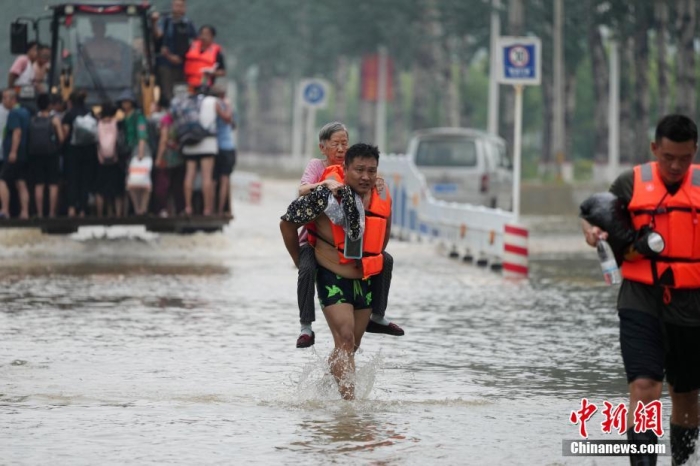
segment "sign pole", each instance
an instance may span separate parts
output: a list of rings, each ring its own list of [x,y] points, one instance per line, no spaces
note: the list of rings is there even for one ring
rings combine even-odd
[[[513,208],[514,222],[517,226],[519,222],[520,213],[521,177],[521,146],[522,124],[522,108],[523,88],[523,84],[514,84],[515,95],[514,124],[514,143],[513,152],[514,156],[513,181]]]
[[[299,160],[303,159],[302,149],[303,145],[303,132],[302,128],[303,110],[301,83],[298,83],[294,95],[292,142],[292,156],[294,160]]]
[[[387,67],[387,48],[381,45],[378,50],[378,83],[376,109],[375,138],[375,143],[381,152],[387,153],[386,140],[386,109],[388,72]]]
[[[491,24],[490,37],[490,64],[489,83],[488,106],[488,122],[487,131],[493,134],[498,134],[499,110],[499,85],[497,80],[498,56],[498,37],[500,37],[500,10],[501,4],[500,0],[492,0]]]
[[[308,158],[314,156],[315,152],[316,140],[315,133],[316,107],[307,107],[306,112],[305,144],[305,156]]]

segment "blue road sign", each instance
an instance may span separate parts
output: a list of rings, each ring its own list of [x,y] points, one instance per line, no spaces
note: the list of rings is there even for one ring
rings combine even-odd
[[[541,62],[540,43],[539,39],[530,37],[500,37],[497,50],[499,66],[498,81],[505,84],[540,84],[540,79]]]
[[[301,94],[302,92],[303,105],[311,107],[321,107],[325,106],[328,92],[327,91],[327,86],[322,80],[308,80],[302,84]]]

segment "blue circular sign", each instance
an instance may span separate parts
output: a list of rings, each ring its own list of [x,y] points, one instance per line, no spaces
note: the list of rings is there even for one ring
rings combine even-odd
[[[313,105],[318,104],[324,100],[325,96],[325,90],[323,85],[319,83],[315,82],[311,82],[306,85],[303,90],[303,96],[305,101],[309,104]]]

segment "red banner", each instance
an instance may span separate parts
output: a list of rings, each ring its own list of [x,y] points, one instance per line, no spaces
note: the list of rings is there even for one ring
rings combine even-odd
[[[377,101],[379,82],[379,56],[376,54],[363,57],[361,71],[361,98],[366,101]],[[387,66],[386,97],[387,102],[393,100],[393,77],[394,69],[393,60],[388,56],[386,60]]]

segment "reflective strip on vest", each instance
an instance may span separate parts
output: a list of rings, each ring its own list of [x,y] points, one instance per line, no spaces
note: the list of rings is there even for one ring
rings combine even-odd
[[[653,179],[652,167],[650,163],[648,163],[641,166],[641,180],[644,182],[651,182]]]

